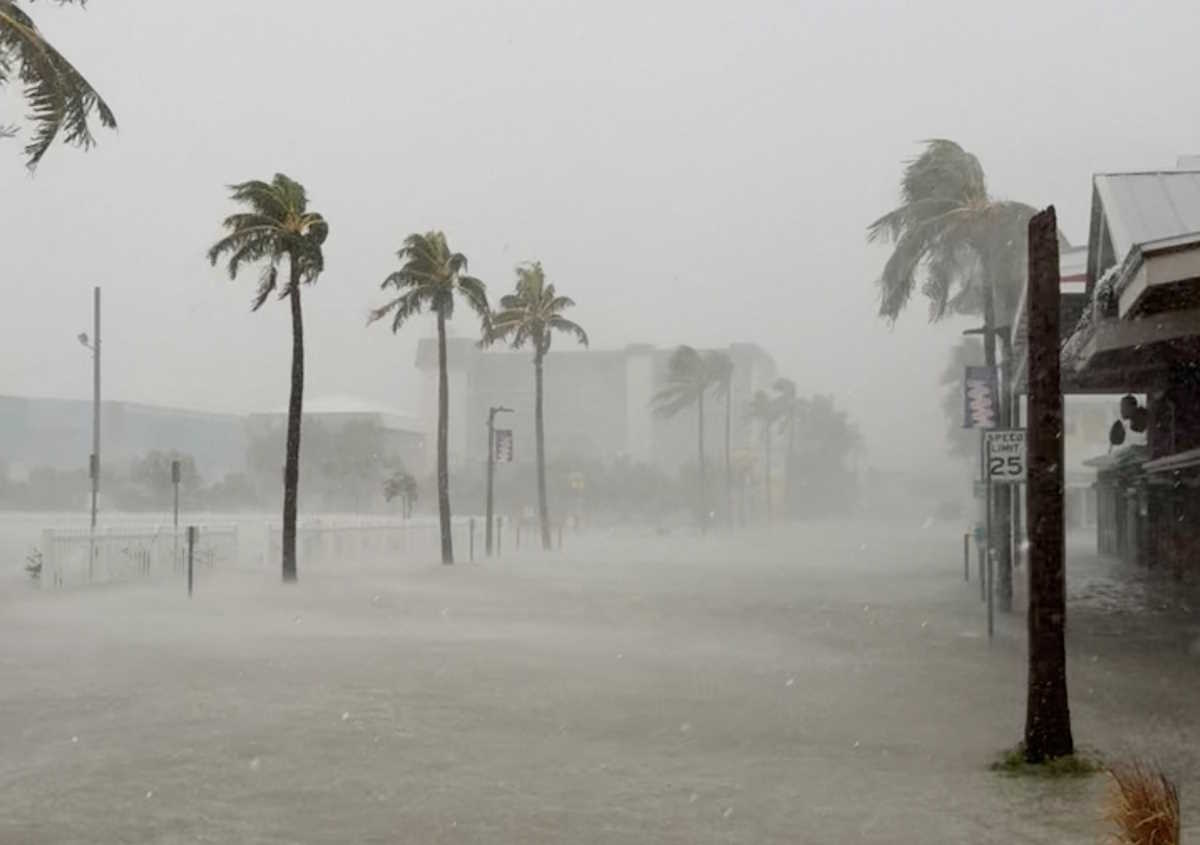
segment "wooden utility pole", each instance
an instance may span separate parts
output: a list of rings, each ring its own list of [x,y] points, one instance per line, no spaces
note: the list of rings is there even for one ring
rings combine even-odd
[[[1065,646],[1065,546],[1063,516],[1063,405],[1060,376],[1059,306],[1060,292],[1059,259],[1055,209],[1051,206],[1031,218],[1028,231],[1028,460],[1027,523],[1030,535],[1028,629],[1029,664],[1025,734],[1025,758],[1032,764],[1073,753],[1067,686]]]

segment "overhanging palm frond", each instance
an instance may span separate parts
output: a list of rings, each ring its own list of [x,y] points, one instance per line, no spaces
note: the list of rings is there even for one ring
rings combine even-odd
[[[61,133],[65,142],[86,149],[95,143],[89,122],[94,112],[102,127],[117,128],[115,116],[109,106],[81,73],[44,38],[30,17],[12,0],[0,0],[0,86],[5,85],[14,74],[23,86],[22,93],[30,108],[28,117],[33,124],[33,136],[25,148],[28,167],[34,168]]]

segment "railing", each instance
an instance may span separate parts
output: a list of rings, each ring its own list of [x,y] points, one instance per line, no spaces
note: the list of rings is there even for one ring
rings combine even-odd
[[[47,529],[42,532],[42,565],[39,581],[44,588],[110,583],[154,578],[182,572],[186,564],[186,528],[176,531],[170,526],[149,528],[81,529]],[[236,526],[199,526],[193,564],[199,569],[234,563],[238,558],[238,531]]]
[[[375,521],[334,522],[312,521],[297,524],[297,568],[314,567],[321,568],[338,567],[356,564],[387,563],[396,561],[427,562],[440,556],[440,530],[437,521],[413,520],[381,520]],[[461,518],[452,521],[452,535],[456,560],[467,561],[471,555],[471,533],[474,520]],[[277,565],[282,556],[282,531],[278,523],[266,526],[267,565]],[[474,552],[477,557],[482,555],[482,523],[475,525]]]

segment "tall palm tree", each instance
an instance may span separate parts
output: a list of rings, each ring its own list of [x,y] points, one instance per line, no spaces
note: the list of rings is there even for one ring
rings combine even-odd
[[[19,4],[19,0],[0,0],[0,89],[14,77],[23,87],[22,94],[30,106],[29,118],[34,130],[30,141],[24,148],[28,166],[34,168],[60,133],[64,133],[64,141],[86,149],[95,142],[88,122],[94,111],[102,127],[116,128],[116,119],[109,106],[85,78],[43,36],[34,22]],[[0,126],[0,137],[10,137],[16,133],[16,128]],[[59,2],[84,4],[87,0],[59,0]]]
[[[697,436],[699,487],[698,513],[702,531],[706,530],[708,512],[706,470],[704,396],[712,383],[714,373],[703,355],[691,346],[681,345],[671,355],[668,361],[666,384],[651,398],[651,405],[656,415],[665,418],[672,418],[685,408],[695,405],[697,409]]]
[[[928,140],[921,155],[907,163],[901,179],[901,204],[869,225],[868,241],[890,241],[895,245],[880,277],[880,315],[893,322],[911,299],[919,275],[923,275],[922,292],[930,301],[930,319],[937,321],[949,313],[980,314],[984,321],[985,359],[987,367],[996,367],[996,334],[1010,323],[1023,285],[1028,222],[1035,210],[1025,204],[997,199],[988,193],[984,172],[977,158],[950,140]],[[998,606],[1008,612],[1012,605],[1010,490],[1002,484],[993,498],[997,524]],[[1002,426],[1010,425],[1011,405],[1001,397],[1000,416]]]
[[[733,525],[733,475],[731,443],[734,362],[728,353],[714,350],[706,353],[705,358],[710,380],[713,385],[717,397],[723,399],[725,408],[723,452],[727,515],[729,527]]]
[[[789,519],[794,514],[794,483],[795,437],[798,406],[801,401],[798,397],[796,383],[787,377],[780,377],[775,380],[772,386],[776,394],[777,410],[781,418],[786,435],[785,453],[785,471],[784,506]]]
[[[243,262],[265,262],[251,309],[256,312],[277,289],[278,297],[289,301],[292,321],[292,357],[285,454],[282,553],[282,575],[285,583],[297,580],[295,539],[298,498],[299,460],[304,380],[304,353],[301,285],[315,283],[324,268],[323,246],[330,228],[321,215],[309,210],[306,192],[301,184],[282,174],[276,174],[271,182],[249,181],[230,186],[232,199],[248,209],[225,218],[223,228],[229,232],[209,249],[208,258],[214,266],[227,255],[229,277],[235,279]],[[279,287],[279,267],[286,260],[288,270],[287,283]]]
[[[781,416],[780,403],[762,390],[757,390],[753,396],[747,409],[747,417],[759,423],[763,441],[764,467],[765,513],[768,523],[772,518],[772,487],[771,483],[772,469],[771,430]]]
[[[545,356],[550,351],[553,332],[571,333],[582,346],[588,346],[588,337],[581,326],[562,316],[562,312],[575,305],[571,298],[558,295],[553,284],[547,284],[541,262],[534,262],[516,267],[516,291],[501,298],[499,312],[492,317],[491,339],[508,339],[514,349],[521,348],[529,341],[534,351],[535,385],[535,426],[539,515],[543,549],[551,549],[551,537],[546,488],[543,398],[543,368]]]
[[[453,315],[456,297],[462,297],[482,321],[482,338],[489,336],[490,316],[485,283],[467,274],[468,262],[465,255],[451,251],[444,234],[438,230],[408,235],[397,255],[403,265],[384,280],[382,288],[393,288],[400,295],[370,313],[370,323],[392,314],[392,329],[395,333],[411,317],[428,307],[436,316],[439,365],[437,455],[438,501],[443,564],[453,564],[448,462],[448,385],[446,323]]]

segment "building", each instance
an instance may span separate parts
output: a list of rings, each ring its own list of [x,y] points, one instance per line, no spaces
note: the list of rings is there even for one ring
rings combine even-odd
[[[322,426],[333,438],[345,434],[351,435],[367,426],[379,430],[381,457],[397,458],[406,466],[415,470],[423,466],[426,448],[426,438],[416,417],[404,411],[353,396],[327,396],[304,400],[303,425]],[[286,425],[287,407],[264,413],[250,414],[245,421],[248,432],[253,436],[272,431],[282,434]]]
[[[1144,430],[1144,444],[1132,439],[1088,461],[1097,472],[1098,542],[1101,549],[1147,566],[1163,566],[1181,575],[1200,565],[1200,423],[1200,168],[1162,171],[1096,174],[1093,185],[1085,290],[1062,294],[1062,381],[1064,394],[1109,393],[1111,420],[1122,420],[1122,432]],[[1018,360],[1023,359],[1023,323],[1013,330]]]
[[[178,450],[192,455],[207,477],[215,478],[244,466],[247,442],[243,416],[213,413],[116,401],[101,402],[102,457],[104,465],[124,464],[148,452]],[[87,469],[92,446],[92,401],[85,400],[0,396],[0,457],[11,476],[19,478],[33,468],[46,467],[60,470]]]
[[[102,466],[123,466],[151,451],[178,451],[192,456],[204,480],[215,481],[229,473],[246,471],[251,440],[262,432],[275,429],[282,433],[287,409],[267,413],[244,415],[206,412],[117,401],[101,401]],[[0,462],[9,477],[19,480],[34,468],[86,471],[92,446],[92,401],[85,400],[0,396]],[[385,456],[400,458],[407,466],[420,467],[426,451],[425,437],[412,416],[353,397],[334,397],[305,400],[304,422],[327,427],[335,436],[353,424],[373,424],[381,430]]]
[[[618,350],[555,348],[544,360],[544,378],[547,457],[576,456],[606,460],[623,457],[673,471],[696,459],[696,412],[685,411],[669,421],[655,417],[650,407],[652,397],[665,384],[667,362],[673,350],[633,344]],[[532,353],[528,350],[508,351],[484,350],[471,340],[451,338],[447,342],[449,389],[449,458],[452,468],[485,461],[487,450],[486,425],[490,406],[512,407],[514,413],[499,418],[498,427],[513,429],[516,461],[530,460],[534,454],[534,374]],[[734,361],[731,438],[735,448],[750,448],[753,435],[743,411],[755,390],[769,389],[777,374],[773,359],[757,345],[739,342],[724,349]],[[416,364],[422,374],[421,426],[427,437],[426,468],[434,467],[436,438],[438,366],[436,340],[429,338],[419,342]],[[707,451],[718,457],[723,447],[723,399],[707,411]]]

